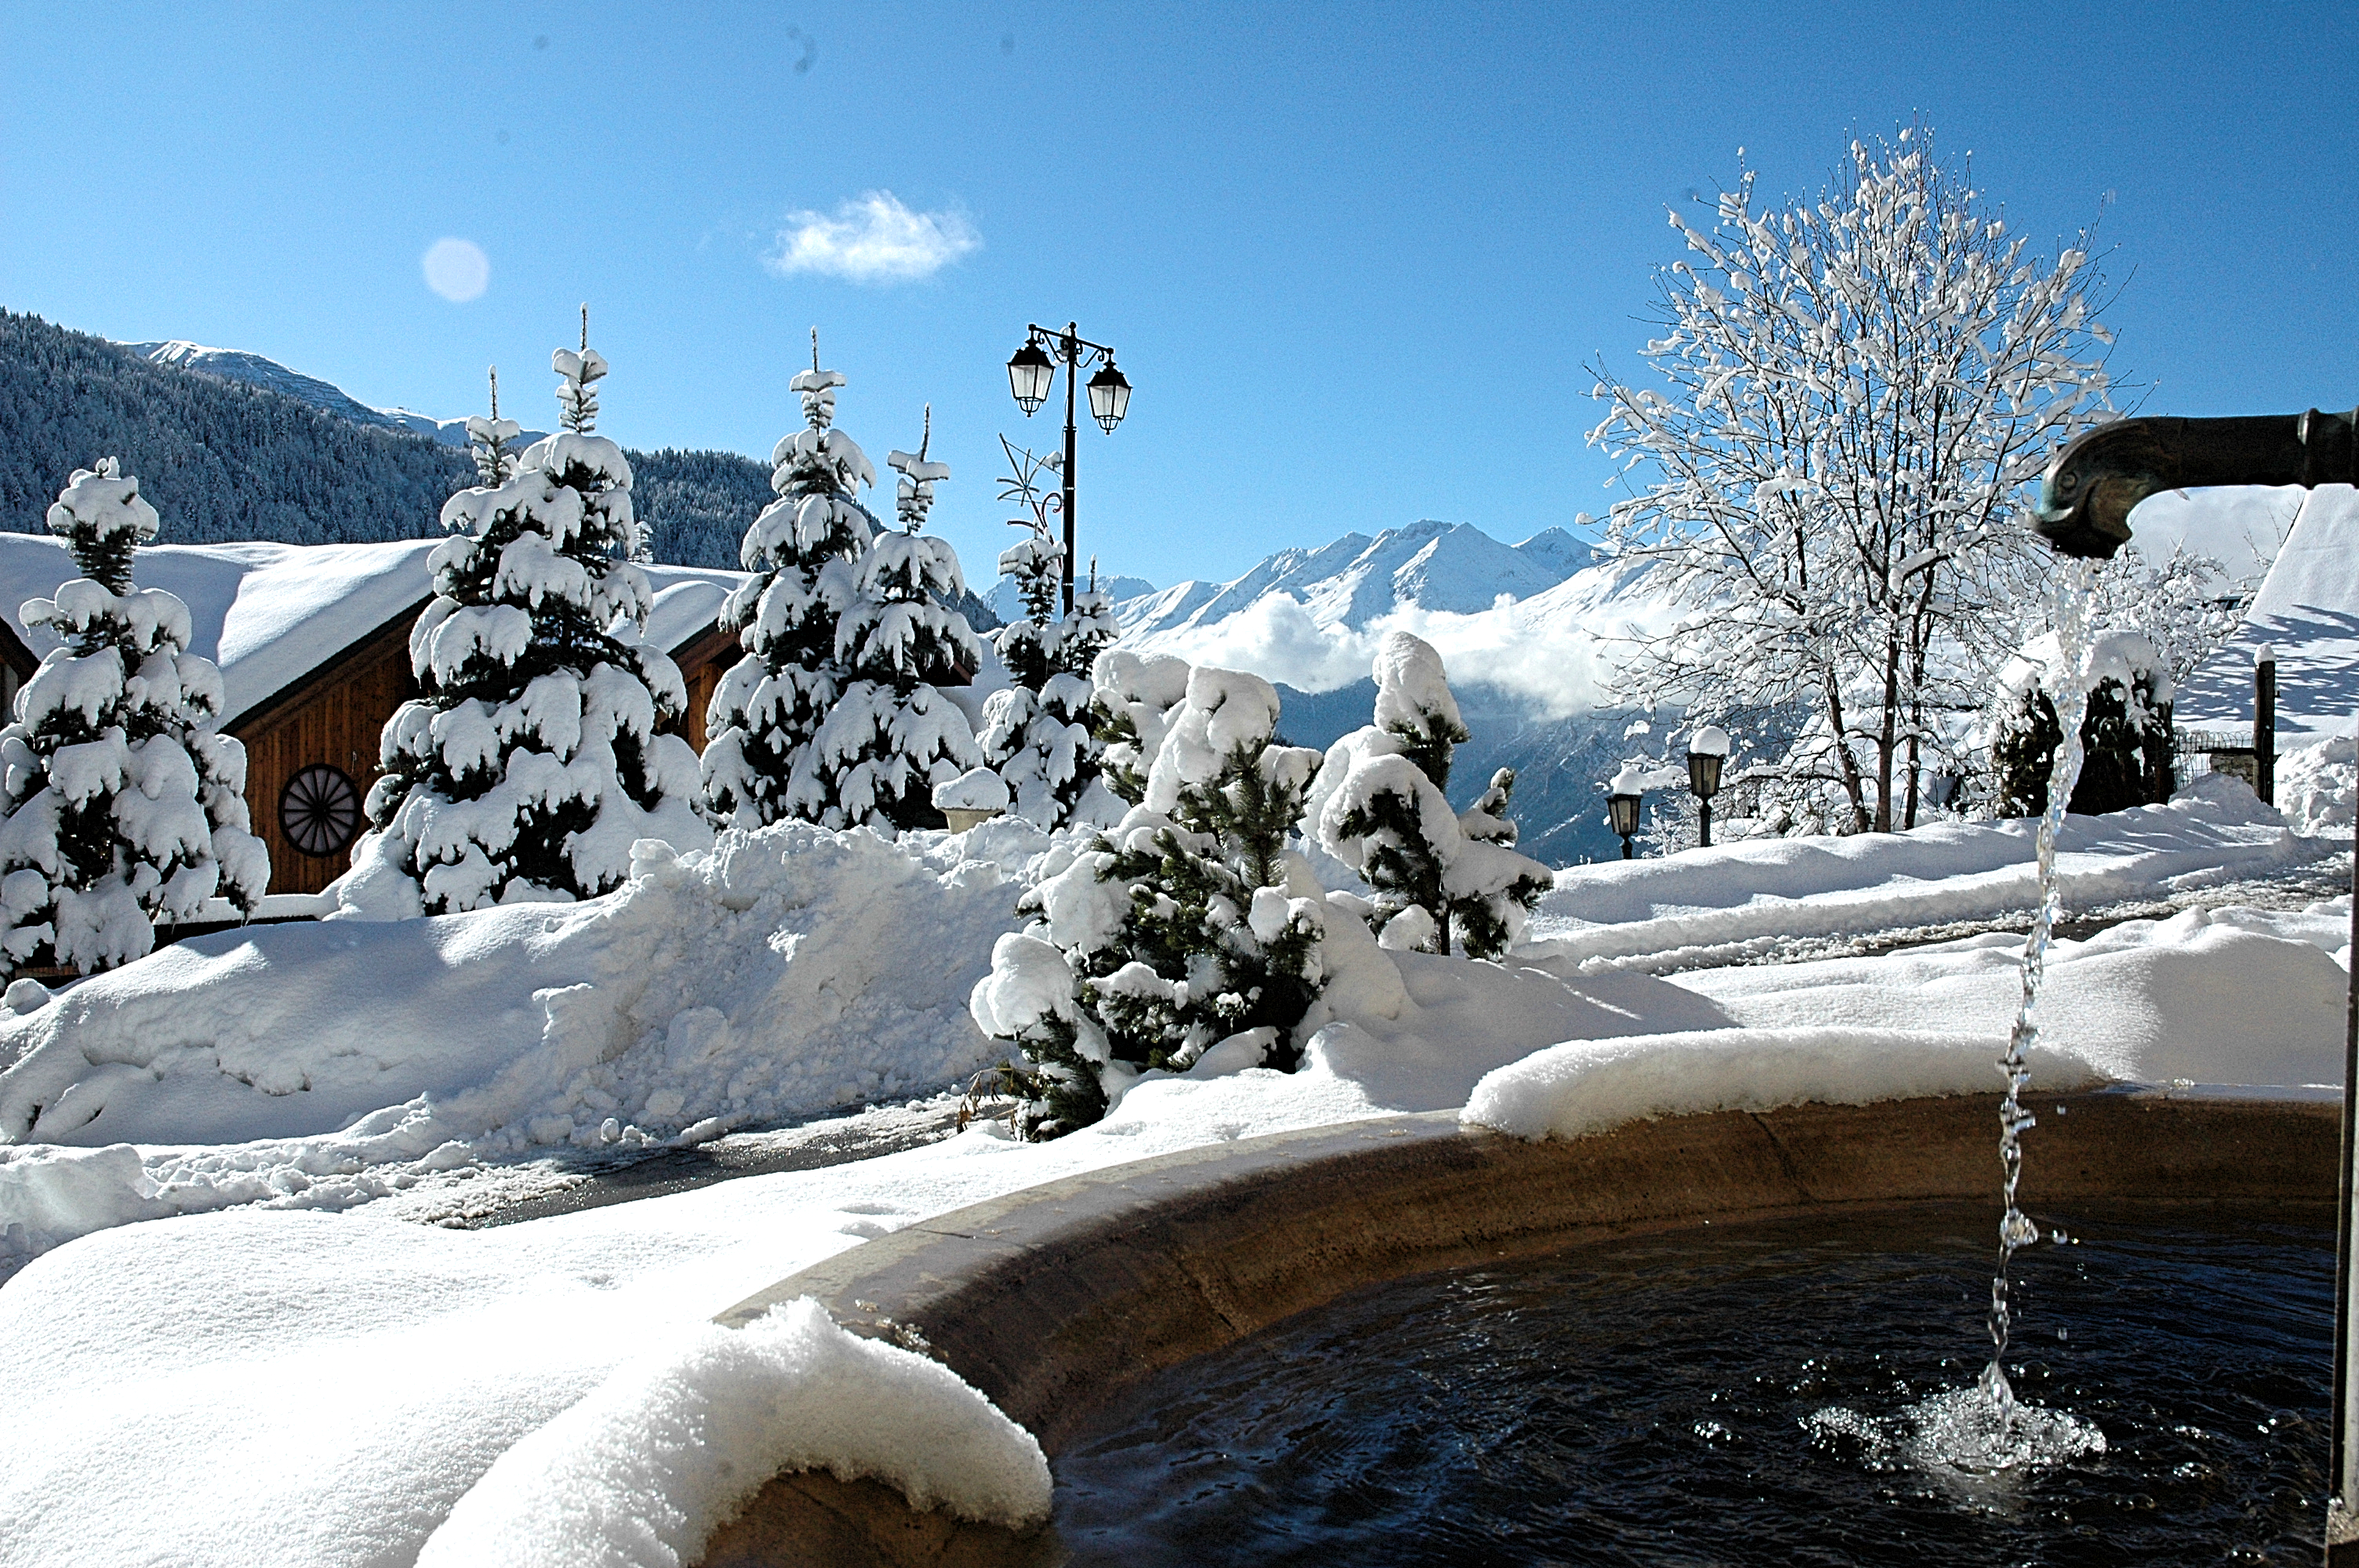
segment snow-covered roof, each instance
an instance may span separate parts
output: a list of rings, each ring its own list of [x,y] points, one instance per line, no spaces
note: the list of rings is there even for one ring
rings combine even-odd
[[[2359,489],[2331,484],[2311,490],[2238,633],[2191,676],[2180,690],[2174,716],[2181,725],[2244,725],[2252,722],[2255,654],[2264,645],[2275,651],[2277,666],[2277,720],[2280,732],[2350,733],[2359,708]]]
[[[723,600],[751,575],[741,571],[647,564],[642,568],[649,580],[653,602],[645,639],[647,643],[669,653],[714,625]]]
[[[430,592],[427,559],[439,539],[384,543],[299,546],[261,541],[142,547],[133,568],[138,585],[169,591],[189,605],[192,627],[190,650],[220,665],[226,693],[225,719],[234,720],[306,676],[332,655],[425,600]],[[25,600],[52,596],[60,584],[79,575],[62,540],[49,536],[0,532],[0,615],[38,657],[59,644],[48,627],[27,628],[19,610]],[[671,651],[712,624],[724,596],[745,579],[745,573],[666,566],[646,566],[654,600],[646,641]]]
[[[317,667],[321,663],[428,597],[427,557],[438,541],[301,546],[266,542],[147,546],[138,550],[133,570],[139,586],[169,591],[189,605],[192,631],[190,649],[220,665],[225,687],[225,719],[234,719]],[[19,608],[27,600],[50,597],[60,584],[80,575],[62,540],[46,535],[0,533],[0,616],[38,656],[59,645],[53,632],[24,625]]]

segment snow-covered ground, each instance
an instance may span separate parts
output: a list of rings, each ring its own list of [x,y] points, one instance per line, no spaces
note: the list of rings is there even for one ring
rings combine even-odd
[[[711,1462],[725,1447],[756,1481],[779,1461],[834,1460],[980,1517],[1026,1518],[1041,1500],[1020,1436],[908,1364],[847,1347],[805,1314],[744,1343],[715,1338],[710,1315],[787,1273],[931,1215],[1067,1174],[1194,1145],[1399,1110],[1451,1108],[1526,1135],[1576,1132],[1667,1111],[1990,1089],[2017,984],[2017,939],[1993,934],[1876,957],[1696,968],[1793,936],[1998,918],[2028,905],[2030,839],[2021,824],[1951,826],[1886,838],[1773,841],[1561,872],[1527,945],[1502,966],[1389,951],[1341,1004],[1300,1074],[1150,1075],[1099,1125],[1046,1145],[1016,1144],[994,1122],[896,1152],[470,1231],[408,1222],[452,1211],[419,1195],[713,1138],[857,1102],[929,1101],[995,1055],[964,1006],[1048,842],[1018,826],[900,842],[789,827],[725,838],[712,856],[644,855],[638,880],[608,899],[378,925],[341,922],[252,929],[190,942],[0,1022],[0,1256],[23,1266],[0,1292],[0,1352],[18,1445],[0,1479],[0,1563],[679,1562],[742,1491]],[[2195,909],[2060,944],[2049,961],[2043,1087],[2114,1079],[2322,1087],[2339,1078],[2351,911],[2336,898],[2297,909]],[[2212,781],[2168,806],[2069,825],[2063,865],[2075,903],[2310,873],[2344,845],[2298,837],[2247,795]],[[738,1387],[777,1411],[867,1404],[908,1417],[839,1431],[751,1419]],[[941,1432],[962,1459],[928,1462],[917,1432]],[[662,1521],[628,1541],[610,1526],[625,1515]]]

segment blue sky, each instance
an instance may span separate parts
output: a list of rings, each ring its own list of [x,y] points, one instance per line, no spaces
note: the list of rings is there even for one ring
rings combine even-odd
[[[799,418],[785,385],[818,325],[827,362],[849,375],[841,421],[875,456],[914,442],[924,402],[953,472],[934,514],[980,578],[1003,543],[995,433],[1050,446],[1058,428],[1015,409],[1002,367],[1028,319],[1066,320],[1116,347],[1137,395],[1117,435],[1082,430],[1081,529],[1107,569],[1153,579],[1234,575],[1273,548],[1440,516],[1512,540],[1609,503],[1586,362],[1636,373],[1652,270],[1679,254],[1664,209],[1737,177],[1739,146],[1769,193],[1814,190],[1848,144],[1920,117],[2045,250],[2094,221],[2114,284],[2115,375],[2149,385],[2147,412],[2265,412],[2358,401],[2359,12],[2343,5],[1180,6],[981,5],[70,6],[0,1],[0,304],[118,339],[181,338],[262,352],[376,402],[451,416],[479,408],[485,364],[503,367],[504,413],[552,418],[548,358],[584,299],[612,364],[601,428],[629,445],[717,446],[759,455]],[[887,191],[943,260],[928,276],[861,279],[770,265],[797,229],[860,218],[866,193]],[[429,289],[420,258],[445,237],[481,247],[489,286],[463,303]]]

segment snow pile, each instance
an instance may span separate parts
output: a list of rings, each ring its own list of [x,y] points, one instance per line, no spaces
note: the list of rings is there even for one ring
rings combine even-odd
[[[1490,1074],[1476,1086],[1462,1116],[1465,1122],[1529,1139],[1582,1137],[1640,1119],[1717,1110],[1763,1111],[1810,1102],[1857,1105],[1896,1098],[1994,1092],[2001,1086],[1992,1065],[1996,1042],[1984,1034],[1818,1026],[1778,1029],[1734,1029],[1569,1044],[1544,1050]],[[2104,1077],[2078,1054],[2041,1045],[2031,1053],[2032,1086],[2045,1093],[2095,1087]]]
[[[2348,980],[2349,902],[2345,897],[2289,913],[2190,909],[2164,921],[2126,921],[2082,942],[2058,941],[2049,954],[2040,1002],[2040,1038],[2051,1048],[2069,1052],[2105,1077],[2146,1083],[2192,1082],[2286,1086],[2340,1084]],[[1699,971],[1680,976],[1680,984],[1715,1004],[1731,1023],[1752,1030],[1836,1029],[1880,1031],[1902,1038],[1935,1018],[1949,1031],[1981,1038],[1994,1054],[2006,1035],[2020,997],[2021,936],[1995,932],[1960,942],[1862,958]],[[1998,1088],[1995,1073],[1975,1087]]]
[[[2353,832],[2355,803],[2359,803],[2359,750],[2351,735],[2325,737],[2315,743],[2280,751],[2275,779],[2276,806],[2293,831],[2300,835],[2346,837]]]
[[[771,1476],[786,1471],[825,1468],[844,1480],[872,1476],[897,1487],[919,1509],[944,1507],[960,1517],[1021,1529],[1047,1519],[1052,1480],[1038,1443],[949,1368],[908,1350],[847,1334],[805,1296],[736,1332],[701,1324],[617,1370],[584,1400],[504,1453],[419,1552],[419,1567],[669,1568],[696,1560],[713,1530],[738,1513]]]
[[[1907,833],[1749,840],[1656,859],[1601,863],[1560,871],[1533,916],[1525,956],[1558,966],[1593,960],[1664,967],[1744,956],[1745,944],[1772,938],[1880,932],[1950,921],[1987,919],[2031,908],[2038,897],[2030,820],[1936,823]],[[2064,820],[2057,862],[2065,902],[2073,908],[2275,873],[2332,853],[2332,841],[2299,837],[2236,781],[2215,775],[2196,779],[2168,804]]]
[[[568,1143],[591,1147],[679,1131],[702,1120],[777,1119],[862,1098],[934,1088],[981,1063],[988,1044],[966,1019],[964,1002],[1020,892],[994,864],[963,861],[948,835],[910,835],[903,845],[799,824],[723,836],[714,850],[682,856],[643,843],[633,881],[613,896],[574,906],[516,906],[397,924],[328,923],[256,927],[190,940],[124,970],[92,979],[29,1013],[0,1020],[0,1139],[82,1144],[222,1142],[334,1134],[382,1108],[423,1099],[440,1141],[460,1138],[499,1149]]]

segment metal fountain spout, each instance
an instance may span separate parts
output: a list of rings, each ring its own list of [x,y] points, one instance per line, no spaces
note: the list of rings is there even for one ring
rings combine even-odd
[[[2359,412],[2330,415],[2314,409],[2300,415],[2217,418],[2135,417],[2114,421],[2086,431],[2065,447],[2044,476],[2033,526],[2060,555],[2109,559],[2130,536],[2129,514],[2138,502],[2161,491],[2218,485],[2314,485],[2359,482],[2359,442],[2354,442]]]
[[[2359,413],[2328,414],[2313,409],[2301,415],[2218,418],[2141,417],[2118,420],[2087,431],[2062,449],[2044,478],[2033,526],[2061,556],[2109,559],[2131,536],[2128,516],[2137,503],[2160,491],[2207,486],[2359,484]],[[2328,1568],[2359,1568],[2359,968],[2354,968],[2346,1011],[2343,1132],[2337,1217],[2337,1290],[2325,1563]],[[2359,951],[2359,862],[2354,864],[2353,941]]]

